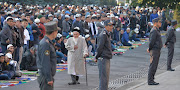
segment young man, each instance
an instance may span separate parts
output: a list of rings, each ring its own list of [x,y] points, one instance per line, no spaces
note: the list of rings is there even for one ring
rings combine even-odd
[[[23,19],[22,21],[22,25],[24,29],[24,52],[29,49],[28,44],[29,39],[30,41],[30,36],[28,30],[25,28],[28,26],[28,22],[27,19]]]
[[[164,47],[166,47],[167,45],[168,50],[167,65],[167,70],[170,71],[175,71],[175,69],[172,69],[171,65],[174,53],[174,45],[176,42],[176,32],[175,34],[176,29],[175,29],[177,25],[177,21],[176,20],[172,20],[171,25],[168,29],[168,31],[166,35],[166,41]]]
[[[17,62],[12,60],[12,54],[11,53],[7,53],[5,56],[5,60],[3,64],[4,64],[3,70],[3,74],[7,74],[8,75],[8,79],[10,79],[14,77],[15,75],[15,67],[17,63]]]
[[[72,85],[81,84],[77,81],[79,80],[79,76],[84,75],[85,75],[85,65],[84,61],[85,63],[84,58],[86,58],[88,56],[88,52],[87,45],[85,39],[81,36],[80,35],[80,29],[79,27],[75,27],[73,30],[73,37],[69,38],[65,44],[66,47],[68,51],[68,74],[70,74],[72,79],[72,82],[71,82],[67,84]]]
[[[49,22],[45,24],[46,31],[46,35],[39,43],[37,51],[37,56],[36,60],[39,73],[40,76],[38,77],[38,81],[40,89],[41,90],[53,90],[54,81],[54,77],[56,72],[56,66],[57,62],[56,58],[56,54],[52,40],[56,38],[58,32],[58,28],[56,27],[58,27],[56,22]]]
[[[104,32],[103,30],[98,37],[97,42],[98,42],[97,47],[97,55],[95,57],[98,61],[99,75],[99,80],[100,78],[99,85],[99,90],[108,90],[109,77],[110,67],[110,59],[112,59],[112,52],[111,45],[110,36],[110,32],[112,32],[113,28],[113,26],[111,22],[109,21],[108,20],[105,24]],[[98,59],[100,59],[99,61]]]
[[[3,73],[4,63],[5,57],[3,53],[0,53],[0,80],[8,80],[9,79],[8,75]]]
[[[150,53],[150,63],[148,75],[148,85],[157,85],[160,83],[156,83],[154,80],[154,78],[158,65],[161,52],[161,49],[163,45],[162,46],[162,41],[160,32],[159,28],[161,27],[161,20],[159,18],[155,18],[154,20],[153,18],[153,23],[154,25],[150,33],[149,42],[150,40],[149,44],[149,48],[147,50],[148,53]]]

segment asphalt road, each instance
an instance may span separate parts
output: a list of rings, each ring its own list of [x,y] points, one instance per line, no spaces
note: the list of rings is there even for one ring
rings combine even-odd
[[[113,58],[111,61],[110,78],[110,82],[117,79],[135,72],[148,67],[149,65],[149,60],[150,58],[149,53],[146,52],[147,46],[148,48],[148,43],[145,44],[135,49],[127,51],[123,55],[119,56],[113,56]],[[93,89],[97,87],[99,82],[98,73],[98,67],[96,66],[91,66],[89,65],[87,66],[88,70],[88,86],[86,86],[85,80],[85,76],[79,78],[81,83],[80,85],[69,86],[68,83],[69,82],[71,81],[70,75],[67,74],[67,71],[60,72],[56,73],[55,77],[55,81],[54,90],[89,90]],[[37,81],[36,80],[25,84],[23,84],[16,86],[0,89],[1,90],[39,90]],[[179,65],[180,61],[180,32],[177,32],[177,42],[175,46],[175,51],[173,67]],[[157,73],[158,74],[165,72],[167,53],[167,48],[163,48],[161,53],[160,62],[160,66]],[[146,81],[146,76],[139,81],[134,81],[131,83],[126,84],[116,90],[124,90],[135,85],[143,82]],[[163,40],[164,42],[164,38],[163,36]]]

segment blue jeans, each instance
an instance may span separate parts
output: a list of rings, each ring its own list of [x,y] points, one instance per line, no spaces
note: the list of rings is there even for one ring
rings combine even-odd
[[[15,72],[16,71],[2,71],[2,73],[7,75],[10,80],[13,76],[14,78]]]
[[[99,90],[108,90],[109,77],[110,69],[110,59],[102,59],[98,60],[99,76]]]
[[[66,58],[62,52],[60,52],[56,51],[56,56],[57,54],[58,58],[62,58],[67,61],[67,56]]]
[[[29,48],[27,44],[24,44],[23,50],[24,48],[24,52],[25,54],[26,50],[30,49]]]
[[[139,41],[141,40],[138,38],[136,38],[136,34],[134,34],[130,39],[130,40]]]
[[[6,74],[1,74],[0,76],[0,80],[9,80],[10,79],[8,75]]]

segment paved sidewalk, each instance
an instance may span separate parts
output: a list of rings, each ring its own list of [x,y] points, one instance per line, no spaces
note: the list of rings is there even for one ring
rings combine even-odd
[[[169,71],[166,72],[156,76],[155,79],[156,77],[155,81],[161,84],[157,85],[158,86],[149,86],[147,83],[147,81],[137,85],[126,90],[180,90],[180,65],[175,68],[177,70],[173,72]]]

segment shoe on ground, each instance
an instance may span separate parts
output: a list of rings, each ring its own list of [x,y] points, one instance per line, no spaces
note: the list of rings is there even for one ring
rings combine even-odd
[[[159,85],[159,83],[153,82],[152,83],[148,83],[148,85]]]
[[[71,82],[69,83],[67,84],[69,85],[76,85],[76,82]]]
[[[175,69],[167,69],[167,71],[175,71]]]

